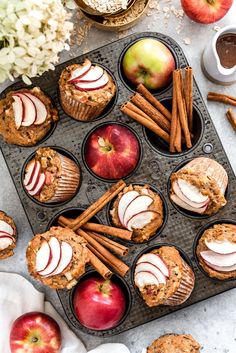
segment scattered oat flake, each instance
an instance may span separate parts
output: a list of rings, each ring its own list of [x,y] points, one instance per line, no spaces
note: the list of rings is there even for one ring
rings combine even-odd
[[[217,31],[221,30],[221,27],[217,26],[214,26],[213,30],[214,28],[214,31],[219,32]]]
[[[186,45],[190,45],[191,43],[191,39],[188,37],[187,37],[183,39],[183,41]]]

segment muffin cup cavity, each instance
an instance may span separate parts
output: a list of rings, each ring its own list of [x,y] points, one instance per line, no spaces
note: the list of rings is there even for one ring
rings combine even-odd
[[[108,122],[101,123],[97,125],[92,129],[91,129],[85,137],[82,144],[82,156],[83,162],[86,168],[91,175],[97,179],[104,182],[109,183],[113,183],[119,181],[121,178],[115,179],[107,179],[99,176],[93,172],[87,164],[85,154],[86,156],[86,151],[88,140],[93,133],[98,129],[104,127],[108,125],[118,125],[125,128],[131,132],[133,134],[137,141],[139,148],[139,158],[136,165],[132,171],[121,179],[126,179],[127,179],[135,174],[136,172],[139,168],[140,167],[143,155],[143,147],[139,141],[139,137],[135,130],[122,123],[118,122],[110,121],[106,121]]]
[[[129,241],[125,241],[125,243],[138,245],[147,244],[155,239],[161,235],[166,225],[168,218],[168,208],[167,203],[161,191],[157,188],[152,185],[147,184],[149,183],[136,182],[135,183],[131,183],[129,184],[141,186],[148,185],[149,185],[151,190],[156,193],[158,194],[162,201],[163,207],[163,222],[160,228],[158,229],[157,229],[156,233],[147,240],[141,243],[135,242],[131,240]],[[110,201],[107,206],[106,211],[106,215],[107,223],[112,226],[114,226],[110,212],[112,210],[114,202],[115,202],[116,198],[115,199]]]
[[[231,224],[236,225],[236,221],[228,219],[219,219],[208,223],[199,230],[194,240],[193,245],[193,253],[195,262],[199,270],[207,277],[212,281],[220,283],[225,282],[230,282],[235,280],[235,278],[221,279],[215,277],[211,277],[203,268],[200,263],[197,254],[197,248],[199,241],[206,230],[214,226],[214,225],[226,223],[224,224]]]
[[[41,202],[39,201],[29,194],[25,188],[23,181],[24,181],[25,171],[27,166],[30,161],[34,158],[36,150],[26,159],[22,168],[21,175],[21,181],[22,187],[26,195],[35,203],[41,206],[50,207],[56,207],[59,205],[64,205],[70,201],[76,196],[79,191],[81,185],[82,179],[82,175],[80,166],[78,161],[72,153],[61,147],[53,146],[46,146],[52,149],[59,153],[62,157],[60,156],[63,169],[62,177],[58,185],[58,189],[52,199],[56,201],[50,202]],[[68,159],[75,163],[78,168],[79,172],[79,181],[77,176],[72,176],[73,169],[70,162]],[[69,197],[64,201],[59,201],[62,195]],[[70,172],[70,176],[68,179],[66,172]],[[76,189],[77,183],[78,185]]]
[[[183,144],[183,149],[181,153],[177,152],[173,153],[169,151],[169,144],[150,130],[144,127],[143,128],[143,132],[146,140],[151,147],[157,152],[162,155],[166,157],[180,157],[185,155],[191,152],[198,146],[202,139],[204,131],[204,125],[202,116],[200,111],[197,106],[193,105],[193,129],[192,148],[188,149]],[[172,98],[168,98],[160,101],[170,112],[172,109]]]
[[[126,300],[126,309],[124,314],[122,318],[117,325],[111,328],[112,329],[102,330],[95,330],[89,329],[84,326],[80,322],[77,318],[74,310],[73,301],[77,286],[83,281],[95,275],[95,276],[98,275],[96,271],[90,270],[85,273],[85,274],[81,276],[77,284],[71,291],[69,297],[69,307],[72,314],[72,316],[68,317],[68,312],[64,311],[73,325],[77,328],[88,334],[94,335],[104,333],[112,335],[114,330],[125,322],[130,312],[132,304],[132,297],[130,288],[125,279],[124,279],[120,276],[116,274],[115,273],[112,277],[112,281],[120,286],[120,287],[124,293]]]

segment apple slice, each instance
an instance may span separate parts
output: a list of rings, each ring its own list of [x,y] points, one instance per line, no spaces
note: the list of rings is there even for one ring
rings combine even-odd
[[[28,191],[28,193],[32,196],[38,195],[42,189],[45,183],[46,178],[44,173],[41,173],[37,183],[34,188],[33,190]]]
[[[205,263],[210,267],[215,270],[219,272],[228,272],[235,271],[236,269],[236,264],[231,266],[218,266],[211,264],[204,260]]]
[[[76,90],[77,89],[81,91],[91,91],[103,88],[109,82],[109,78],[106,72],[104,72],[101,78],[96,81],[92,82],[81,82],[75,83]]]
[[[157,279],[160,284],[166,284],[166,278],[162,272],[155,266],[150,263],[147,263],[144,262],[137,264],[135,271],[135,274],[137,274],[141,272],[148,272],[153,274]]]
[[[36,161],[36,164],[34,169],[32,178],[31,182],[27,185],[25,187],[27,191],[30,191],[34,189],[36,185],[41,173],[40,172],[41,166],[39,161]]]
[[[171,194],[170,197],[173,202],[182,208],[195,213],[203,214],[206,210],[208,206],[208,203],[204,206],[200,208],[195,208],[189,205],[182,200],[176,195],[175,194]]]
[[[134,277],[135,281],[135,285],[141,289],[142,288],[148,285],[159,285],[159,283],[157,279],[152,273],[148,272],[140,272],[134,275],[136,276]]]
[[[199,252],[204,261],[206,261],[211,264],[217,266],[221,267],[225,267],[232,266],[236,264],[236,253],[228,254],[219,254],[209,250],[205,251]]]
[[[81,82],[83,83],[88,82],[92,82],[96,81],[101,78],[104,72],[103,68],[99,66],[93,66],[95,67],[91,67],[90,69],[85,75],[78,79],[77,83]]]
[[[13,236],[8,233],[1,231],[0,232],[0,237],[10,237],[11,238],[14,243],[16,240]]]
[[[178,197],[180,199],[184,202],[191,206],[191,207],[196,208],[201,208],[205,206],[209,200],[208,196],[206,201],[199,203],[197,203],[192,201],[183,194],[181,190],[177,181],[174,181],[172,185],[173,189],[173,190]]]
[[[24,92],[24,95],[31,99],[31,100],[34,104],[36,108],[36,119],[34,122],[35,125],[39,125],[44,123],[46,121],[47,115],[47,110],[45,105],[39,98],[34,95],[33,94]]]
[[[15,120],[16,129],[18,130],[20,127],[21,126],[24,115],[23,103],[22,102],[21,98],[18,96],[14,95],[11,97],[15,100],[14,101],[12,104]]]
[[[143,211],[139,213],[130,218],[127,224],[127,229],[131,231],[133,230],[131,229],[141,229],[145,227],[148,224],[158,215],[157,212],[153,211]]]
[[[37,272],[42,276],[48,276],[52,274],[56,269],[59,264],[61,257],[61,245],[57,238],[53,237],[51,237],[48,243],[51,251],[51,257],[47,267],[42,271]]]
[[[186,181],[182,179],[178,179],[178,185],[181,191],[186,198],[195,203],[203,203],[208,201],[208,196],[201,193],[197,187]]]
[[[36,265],[35,263],[36,270],[37,272],[44,271],[49,264],[51,257],[51,250],[49,245],[47,241],[43,239],[42,244],[36,255]]]
[[[36,162],[34,158],[33,160],[31,160],[27,166],[27,170],[24,178],[23,184],[26,186],[31,183],[34,173],[34,170],[36,166]]]
[[[14,231],[12,227],[6,222],[2,220],[0,220],[0,231],[7,233],[11,235],[13,235]]]
[[[17,96],[19,96],[23,104],[23,110],[24,114],[23,119],[21,125],[26,127],[30,126],[35,122],[36,118],[36,108],[34,104],[29,97],[28,97],[22,93],[17,93]]]
[[[3,250],[7,248],[11,245],[12,245],[13,242],[12,237],[4,236],[0,236],[0,250]]]
[[[153,200],[150,196],[145,195],[141,195],[137,197],[128,205],[124,214],[124,224],[127,228],[127,224],[130,219],[135,215],[138,214],[143,211],[146,211],[151,204],[152,204]]]
[[[90,60],[86,59],[84,63],[78,68],[73,71],[69,80],[68,81],[69,83],[73,83],[87,73],[90,69],[92,64]]]
[[[71,246],[71,245],[66,242],[62,242],[61,245],[61,258],[59,263],[55,271],[53,271],[50,275],[52,276],[57,275],[63,272],[68,266],[71,262],[73,255],[73,250]]]
[[[210,250],[216,253],[221,254],[230,254],[236,252],[236,244],[231,242],[227,240],[221,241],[210,241],[205,240],[205,243],[209,250]]]
[[[137,197],[139,196],[139,194],[138,192],[133,190],[134,191],[129,191],[124,194],[120,199],[118,205],[118,216],[121,223],[124,227],[125,226],[124,223],[123,217],[124,219],[124,214],[128,205]]]
[[[160,256],[157,255],[152,253],[149,253],[142,255],[137,262],[137,264],[144,263],[149,263],[156,267],[157,268],[162,272],[165,277],[169,277],[169,269],[168,267]]]

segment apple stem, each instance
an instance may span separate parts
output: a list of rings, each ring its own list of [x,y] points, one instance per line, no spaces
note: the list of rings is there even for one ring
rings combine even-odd
[[[33,342],[31,343],[37,343],[38,342],[38,338],[36,337],[32,337],[31,341]]]
[[[112,151],[113,147],[112,149],[112,145],[111,145],[107,142],[106,142],[104,138],[100,137],[98,139],[98,143],[101,148],[103,152],[108,152]]]
[[[110,286],[110,280],[106,280],[101,284],[99,286],[99,291],[103,293],[104,294],[108,295],[109,294]]]
[[[207,0],[207,2],[211,5],[213,5],[215,2],[215,0]]]

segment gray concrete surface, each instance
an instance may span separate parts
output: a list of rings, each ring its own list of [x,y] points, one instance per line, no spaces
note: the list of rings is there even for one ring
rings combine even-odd
[[[87,348],[91,349],[103,342],[121,342],[127,345],[132,353],[140,353],[142,349],[158,336],[168,332],[183,333],[191,333],[203,346],[203,353],[236,353],[236,312],[235,305],[236,289],[193,306],[119,335],[108,339],[101,339],[81,334],[81,338],[85,343]],[[195,76],[204,97],[209,90],[218,90],[236,96],[236,85],[228,87],[217,86],[206,79],[201,72],[200,63],[201,54],[204,47],[215,33],[214,28],[216,24],[205,26],[191,22],[185,16],[182,22],[183,30],[178,34],[176,30],[179,20],[172,14],[168,19],[164,19],[164,13],[153,10],[149,16],[144,16],[142,21],[128,32],[118,34],[105,32],[91,28],[86,38],[80,47],[72,46],[71,54],[75,56],[117,39],[121,36],[131,33],[146,31],[157,31],[172,36],[183,48],[188,59],[194,70]],[[55,292],[44,287],[37,283],[28,275],[25,262],[25,251],[27,243],[32,236],[31,230],[2,156],[0,154],[0,208],[11,215],[15,219],[19,232],[19,239],[15,256],[0,263],[0,271],[18,272],[27,278],[40,290],[46,293],[46,296],[63,316],[64,314]],[[225,118],[225,106],[210,102],[208,108],[215,125],[235,172],[236,172],[236,160],[235,133]],[[217,23],[221,27],[231,24],[235,24],[236,12],[236,1],[224,19]],[[162,10],[166,7],[174,6],[180,8],[179,1],[158,1]],[[63,61],[69,58],[69,53],[62,53],[61,60]],[[187,46],[183,41],[188,37],[192,42]],[[9,83],[8,82],[0,86],[0,90],[4,89]]]

